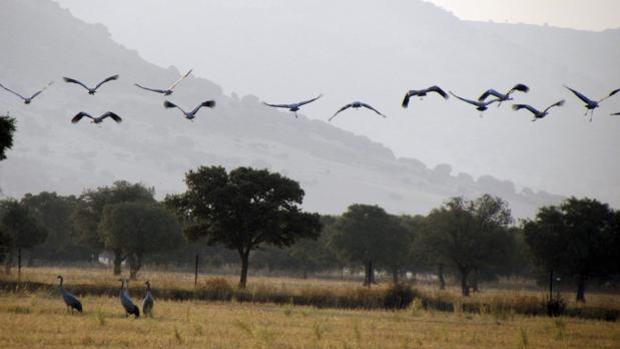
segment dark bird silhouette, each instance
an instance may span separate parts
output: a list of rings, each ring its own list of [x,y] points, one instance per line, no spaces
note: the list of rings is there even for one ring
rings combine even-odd
[[[470,104],[476,106],[476,109],[481,112],[480,116],[482,117],[482,112],[483,112],[489,108],[487,107],[493,103],[500,101],[498,100],[500,99],[494,99],[487,101],[482,101],[470,100],[459,96],[450,91],[450,95],[451,94],[458,99],[462,101]]]
[[[6,87],[0,83],[0,87],[9,92],[17,96],[23,100],[24,104],[30,104],[35,97],[36,97],[44,91],[50,86],[53,84],[53,80],[41,89],[29,97],[25,97],[18,93]]]
[[[142,308],[144,316],[151,316],[152,318],[152,313],[154,305],[154,299],[151,292],[151,286],[150,281],[147,280],[145,283],[146,287],[146,291],[145,296],[142,303]]]
[[[138,319],[140,315],[140,311],[138,307],[133,302],[128,292],[128,281],[124,279],[119,279],[122,283],[119,296],[120,300],[125,312],[126,317],[133,315]]]
[[[85,112],[80,112],[74,116],[71,120],[72,123],[77,123],[84,117],[90,118],[92,123],[98,124],[102,122],[108,117],[112,118],[115,122],[120,123],[122,120],[122,118],[116,114],[112,112],[109,111],[96,118]]]
[[[66,77],[63,77],[63,80],[68,83],[74,83],[79,85],[85,88],[88,92],[88,94],[93,95],[96,93],[97,89],[107,82],[111,81],[116,80],[118,79],[119,75],[113,75],[101,81],[94,86],[96,87],[91,88],[87,86],[83,83],[75,79]]]
[[[449,99],[449,95],[439,87],[437,86],[431,86],[431,87],[421,90],[410,90],[406,93],[404,98],[402,102],[402,106],[403,108],[407,108],[409,104],[410,98],[414,96],[418,96],[421,99],[427,95],[428,93],[432,92],[436,93],[440,95],[445,99]]]
[[[620,92],[620,89],[613,90],[610,94],[603,98],[597,101],[596,100],[592,100],[587,97],[581,93],[565,85],[564,87],[570,91],[574,94],[581,100],[585,103],[586,112],[583,116],[587,116],[589,111],[590,115],[589,121],[591,122],[592,120],[594,110],[600,106],[600,103],[616,94],[616,93]]]
[[[610,114],[612,116],[620,116],[620,112],[618,112]]]
[[[81,313],[82,311],[82,305],[78,298],[66,290],[63,286],[63,278],[60,274],[56,277],[58,278],[60,282],[59,286],[60,288],[60,292],[65,303],[69,311],[70,310],[72,313],[74,309]]]
[[[180,107],[175,104],[171,102],[166,100],[163,104],[165,108],[177,108],[184,114],[186,119],[192,120],[196,117],[196,113],[203,107],[206,107],[213,108],[216,104],[214,100],[210,100],[202,102],[191,111],[187,112]]]
[[[356,109],[364,107],[373,111],[384,118],[386,118],[386,116],[368,104],[362,102],[356,101],[355,101],[344,106],[337,111],[333,116],[328,119],[328,121],[330,121],[334,118],[341,112],[349,108],[353,108]]]
[[[558,107],[563,105],[565,101],[561,100],[549,106],[545,109],[542,111],[540,111],[533,107],[529,105],[525,104],[515,104],[512,106],[513,110],[518,111],[516,110],[526,109],[531,112],[534,116],[533,120],[531,121],[536,121],[537,119],[541,119],[545,117],[549,114],[549,110],[553,108],[554,107]]]
[[[322,94],[316,97],[309,100],[304,101],[296,103],[288,104],[272,104],[264,102],[262,103],[265,105],[270,107],[279,108],[285,108],[292,112],[294,112],[294,114],[296,118],[298,117],[297,112],[298,111],[299,111],[301,106],[311,103],[322,97]]]
[[[179,83],[190,75],[192,71],[192,69],[188,71],[167,88],[165,89],[156,89],[142,86],[136,83],[134,85],[142,89],[154,92],[160,93],[166,96],[171,95],[174,91],[174,90]]]
[[[490,89],[484,92],[478,99],[480,101],[486,100],[489,96],[493,96],[497,98],[499,102],[498,107],[500,106],[502,102],[512,100],[511,96],[515,91],[519,91],[525,93],[529,92],[529,87],[524,84],[519,83],[514,86],[504,94],[501,93],[493,89]]]

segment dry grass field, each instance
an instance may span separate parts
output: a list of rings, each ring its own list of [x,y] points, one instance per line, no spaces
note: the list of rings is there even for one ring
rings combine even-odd
[[[125,318],[117,297],[81,296],[84,307],[84,314],[71,314],[67,312],[60,297],[52,292],[0,293],[0,348],[273,348],[620,348],[620,323],[566,318],[531,317],[512,314],[501,318],[492,313],[472,314],[460,312],[444,312],[423,310],[416,301],[407,309],[398,311],[323,309],[289,305],[259,304],[231,302],[170,301],[156,300],[154,318]],[[62,273],[66,278],[66,287],[70,290],[71,284],[108,283],[115,286],[119,284],[108,270],[80,269],[29,268],[24,270],[24,279],[55,284],[55,275]],[[250,288],[301,289],[305,287],[350,288],[358,285],[347,282],[274,278],[250,278]],[[140,279],[150,278],[155,287],[193,287],[193,276],[181,273],[145,272]],[[474,297],[508,297],[533,291],[488,290]],[[591,295],[592,301],[618,306],[618,296]],[[132,291],[135,301],[139,299],[143,293]],[[448,290],[445,296],[456,297],[455,290]],[[231,277],[229,281],[234,284],[236,278]],[[429,289],[423,292],[436,292]]]

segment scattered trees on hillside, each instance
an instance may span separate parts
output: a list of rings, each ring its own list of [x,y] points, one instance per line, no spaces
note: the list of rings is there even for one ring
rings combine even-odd
[[[167,205],[179,213],[185,226],[185,233],[192,240],[205,236],[209,244],[221,243],[227,248],[236,250],[241,260],[240,288],[246,288],[250,252],[262,246],[269,245],[280,247],[289,246],[301,238],[318,238],[321,226],[318,214],[303,213],[299,206],[302,202],[304,193],[298,183],[276,173],[244,167],[237,168],[227,173],[223,167],[203,167],[186,173],[187,192],[177,195],[171,195],[166,198]]]
[[[568,199],[558,206],[550,206],[541,208],[534,220],[527,220],[524,224],[525,239],[537,265],[547,273],[558,272],[574,279],[577,287],[576,300],[585,303],[585,294],[587,282],[591,278],[604,278],[612,274],[620,272],[618,258],[618,252],[620,248],[620,213],[611,209],[608,205],[592,199],[578,199],[573,197]]]
[[[47,234],[46,230],[29,210],[25,206],[14,200],[11,199],[0,202],[0,225],[4,235],[6,255],[5,258],[5,273],[10,274],[11,269],[15,252],[17,252],[18,266],[18,276],[21,271],[21,253],[23,249],[28,249],[44,242]]]
[[[100,229],[100,225],[104,209],[108,205],[112,205],[127,202],[132,202],[155,203],[154,192],[154,188],[148,188],[139,183],[134,184],[124,181],[117,181],[110,187],[101,187],[94,189],[88,189],[79,197],[77,206],[72,214],[72,218],[76,240],[82,245],[90,248],[93,253],[97,254],[105,248],[104,240]],[[124,258],[121,249],[112,249],[114,256],[114,267],[113,272],[115,276],[121,274],[121,264]]]
[[[128,261],[130,269],[130,278],[135,279],[143,263],[143,259],[146,254],[151,254],[175,248],[182,242],[181,228],[175,216],[169,211],[158,204],[138,202],[123,202],[117,204],[105,205],[99,227],[105,247],[115,251],[119,251]]]
[[[13,135],[16,129],[16,123],[15,119],[7,115],[3,116],[0,116],[0,161],[6,159],[6,150],[11,149],[13,142]]]

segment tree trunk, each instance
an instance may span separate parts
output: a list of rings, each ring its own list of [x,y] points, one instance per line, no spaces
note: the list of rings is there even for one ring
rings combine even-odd
[[[21,280],[21,261],[22,253],[21,255],[22,250],[23,249],[19,248],[17,250],[18,253],[17,254],[18,275],[18,284]]]
[[[122,256],[121,250],[114,250],[114,258],[113,263],[114,267],[113,272],[114,275],[119,275],[121,274],[121,270]]]
[[[370,261],[369,264],[369,280],[371,284],[376,284],[374,269],[374,265],[372,261]]]
[[[445,283],[444,272],[444,266],[443,264],[439,264],[438,268],[438,272],[439,286],[440,290],[444,290],[446,285]]]
[[[577,281],[577,288],[576,301],[579,302],[585,303],[585,296],[586,280],[586,276],[584,275],[579,275]]]
[[[470,292],[468,282],[467,283],[469,273],[466,271],[461,270],[460,274],[461,278],[461,283],[462,295],[465,296],[469,296]]]
[[[247,278],[249,262],[249,251],[239,251],[240,256],[241,260],[241,272],[240,279],[238,287],[241,289],[245,289],[247,284]]]
[[[371,262],[369,261],[367,261],[364,266],[364,279],[363,286],[371,287],[370,276],[370,268]]]
[[[6,275],[10,275],[11,273],[12,262],[13,256],[13,250],[10,248],[9,247],[7,254],[6,252],[5,266],[4,270]]]
[[[130,275],[130,279],[135,280],[137,279],[137,274],[140,269],[141,269],[142,263],[142,253],[135,253],[137,254],[133,254],[129,257]]]
[[[479,292],[478,281],[478,271],[476,268],[472,273],[471,277],[472,281],[472,289],[474,293],[478,293]]]

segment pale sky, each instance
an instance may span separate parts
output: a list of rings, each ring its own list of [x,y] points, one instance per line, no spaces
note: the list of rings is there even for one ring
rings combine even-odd
[[[450,11],[459,18],[467,20],[521,23],[544,25],[546,23],[552,26],[598,31],[613,28],[620,28],[620,0],[428,0],[431,2]]]

